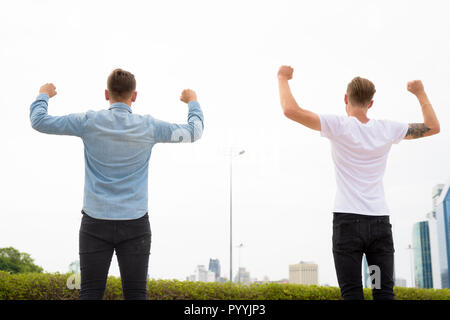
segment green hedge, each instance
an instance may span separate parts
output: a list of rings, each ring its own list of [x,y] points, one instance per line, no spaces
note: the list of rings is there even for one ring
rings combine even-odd
[[[289,284],[274,284],[276,283],[243,285],[227,283],[211,283],[170,280],[148,280],[148,299],[163,300],[181,299],[204,300],[210,299],[231,300],[239,299],[246,300],[260,299],[265,300],[337,300],[341,299],[339,288],[333,287],[312,286]],[[77,298],[79,290],[67,288],[67,280],[70,274],[29,273],[25,274],[11,274],[0,271],[0,300],[68,300]],[[420,289],[395,287],[396,299],[407,300],[450,300],[450,289]],[[104,298],[108,300],[122,299],[122,295],[120,278],[109,276]],[[364,289],[365,299],[372,299],[370,289]]]

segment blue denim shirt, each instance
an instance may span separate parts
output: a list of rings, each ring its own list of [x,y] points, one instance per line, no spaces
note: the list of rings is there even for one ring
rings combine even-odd
[[[193,142],[201,137],[203,130],[203,114],[198,102],[192,102],[188,104],[189,111],[186,124],[174,124],[158,120],[149,115],[134,114],[129,106],[123,103],[113,103],[108,110],[90,111],[60,116],[52,116],[47,113],[49,96],[45,94],[40,94],[30,107],[30,118],[32,127],[39,132],[50,134],[77,136],[81,138],[84,144],[85,176],[83,211],[93,218],[112,220],[136,219],[142,217],[148,210],[148,166],[153,146],[157,143],[178,142]]]

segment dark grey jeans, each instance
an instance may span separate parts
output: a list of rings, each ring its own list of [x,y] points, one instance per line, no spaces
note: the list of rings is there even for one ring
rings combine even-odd
[[[83,216],[79,233],[79,245],[81,280],[80,300],[97,300],[103,298],[112,256],[115,250],[120,270],[124,298],[128,300],[147,300],[147,277],[151,240],[151,234],[148,213],[139,219],[129,220],[107,220],[95,219],[82,212]]]
[[[362,287],[362,279],[361,275],[363,254],[366,254],[368,266],[377,266],[380,271],[380,289],[373,288],[372,292],[374,300],[390,300],[394,299],[393,287],[394,285],[393,273],[394,269],[394,251],[391,225],[389,220],[389,216],[373,216],[345,213],[334,213],[333,222],[333,253],[338,282],[341,290],[341,295],[344,300],[355,300],[364,299]]]

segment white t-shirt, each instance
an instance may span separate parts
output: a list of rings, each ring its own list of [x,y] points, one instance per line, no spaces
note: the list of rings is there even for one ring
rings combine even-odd
[[[398,143],[404,138],[408,129],[408,124],[394,121],[370,119],[366,124],[361,123],[355,116],[319,115],[321,126],[321,135],[330,140],[337,184],[337,190],[335,199],[334,212],[339,212],[378,216],[379,215],[390,215],[385,199],[383,184],[383,180],[388,154],[393,143]]]

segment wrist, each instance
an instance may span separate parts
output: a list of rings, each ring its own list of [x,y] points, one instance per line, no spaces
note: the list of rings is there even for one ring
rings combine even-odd
[[[415,94],[416,96],[419,100],[427,98],[426,92],[424,91],[420,91],[422,92],[419,92]]]

